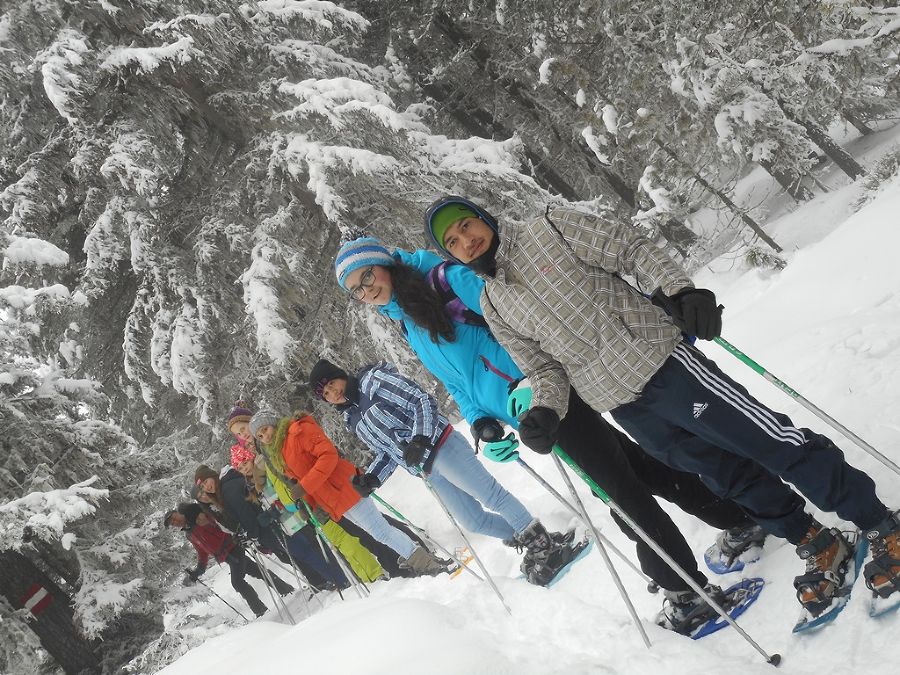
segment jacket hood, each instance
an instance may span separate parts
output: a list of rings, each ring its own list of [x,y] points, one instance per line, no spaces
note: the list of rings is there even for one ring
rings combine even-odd
[[[220,478],[220,485],[224,485],[225,483],[230,481],[237,480],[246,481],[245,477],[241,474],[234,468],[230,468],[222,474]]]

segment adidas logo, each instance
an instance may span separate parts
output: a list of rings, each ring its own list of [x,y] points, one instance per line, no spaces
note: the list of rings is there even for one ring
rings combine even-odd
[[[707,408],[709,403],[693,403],[693,418],[698,419]]]

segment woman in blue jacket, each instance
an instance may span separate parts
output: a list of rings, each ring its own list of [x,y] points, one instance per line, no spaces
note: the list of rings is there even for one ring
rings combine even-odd
[[[362,238],[345,244],[338,253],[335,265],[339,284],[354,300],[377,307],[379,312],[400,324],[407,341],[425,367],[444,384],[470,425],[477,441],[498,441],[504,436],[503,423],[518,429],[518,420],[507,411],[507,401],[513,386],[524,374],[490,332],[481,316],[480,297],[484,282],[466,266],[449,263],[427,250],[410,253],[399,248],[392,254],[375,238]],[[717,541],[726,558],[734,559],[753,546],[761,544],[764,534],[734,502],[717,497],[695,475],[674,470],[650,456],[583,402],[572,388],[567,416],[559,424],[560,445],[620,506],[702,586],[707,584],[685,539],[653,496],[658,495],[723,532]],[[682,593],[697,594],[613,513],[621,530],[635,542],[642,570],[668,592],[670,601],[665,609],[671,628],[691,630],[680,623],[678,613],[695,615],[692,596],[679,603]]]

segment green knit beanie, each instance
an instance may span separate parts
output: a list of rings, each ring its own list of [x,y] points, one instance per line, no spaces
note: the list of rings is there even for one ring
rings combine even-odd
[[[464,205],[456,203],[449,203],[438,209],[431,217],[430,222],[430,226],[436,240],[443,247],[445,233],[450,226],[463,218],[478,217],[478,214],[470,208]]]

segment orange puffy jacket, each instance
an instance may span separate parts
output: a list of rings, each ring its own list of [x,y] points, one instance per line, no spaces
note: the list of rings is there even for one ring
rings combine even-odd
[[[305,498],[310,507],[321,506],[333,519],[338,520],[361,499],[351,484],[350,480],[358,472],[353,464],[339,456],[336,448],[311,416],[306,416],[291,423],[282,450],[288,475],[298,481],[306,493]]]

